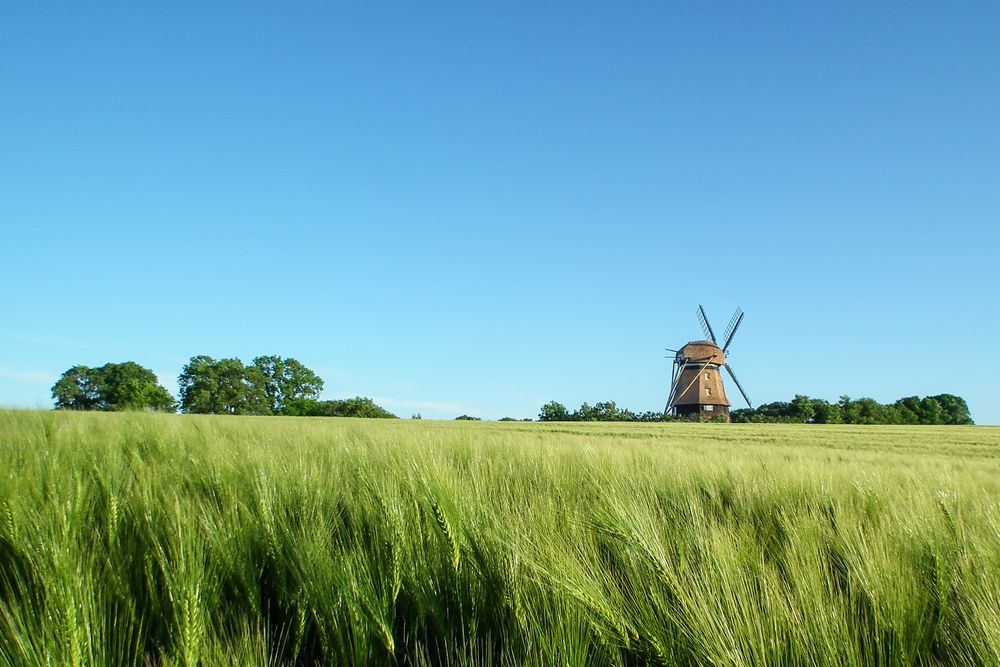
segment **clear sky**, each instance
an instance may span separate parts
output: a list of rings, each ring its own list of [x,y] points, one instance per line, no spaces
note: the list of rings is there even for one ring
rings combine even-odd
[[[890,402],[902,396],[953,393],[967,398],[977,423],[1000,423],[1000,367],[993,350],[1000,329],[1000,2],[355,3],[101,3],[8,3],[0,15],[0,406],[51,406],[50,385],[71,365],[133,360],[153,369],[172,392],[180,369],[192,355],[295,357],[326,379],[325,397],[369,396],[403,417],[529,417],[550,399],[571,407],[610,399],[633,410],[663,409],[671,368],[664,349],[702,336],[694,314],[700,302],[720,330],[738,305],[747,313],[731,351],[732,366],[755,404],[805,394],[834,400],[841,394]]]

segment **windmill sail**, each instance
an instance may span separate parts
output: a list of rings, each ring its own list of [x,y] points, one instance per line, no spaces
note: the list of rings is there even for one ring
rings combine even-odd
[[[752,409],[752,405],[750,400],[736,377],[729,364],[724,365],[726,370],[739,390],[746,402],[748,406]]]
[[[727,352],[735,334],[743,319],[744,315],[739,307],[731,320],[726,333],[723,338],[724,338],[725,342],[722,348],[724,354]]]
[[[714,333],[703,308],[700,304],[697,313],[698,318],[706,337],[716,344],[716,339]]]

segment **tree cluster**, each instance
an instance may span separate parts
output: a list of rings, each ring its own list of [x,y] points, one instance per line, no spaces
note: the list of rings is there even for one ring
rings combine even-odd
[[[538,416],[538,421],[549,422],[584,421],[653,422],[659,421],[672,420],[671,416],[666,418],[662,413],[650,411],[640,413],[636,413],[630,410],[618,407],[614,401],[600,402],[596,403],[592,406],[585,402],[576,410],[571,412],[563,405],[554,400],[542,406]]]
[[[325,383],[314,372],[295,359],[271,355],[255,357],[249,365],[237,358],[217,359],[202,354],[191,358],[178,377],[179,401],[160,385],[154,372],[134,362],[112,363],[96,368],[79,365],[66,370],[51,389],[56,409],[91,410],[145,410],[174,412],[179,408],[183,413],[204,414],[323,416],[381,418],[397,417],[365,397],[336,400],[318,400]]]
[[[853,399],[843,395],[836,403],[797,394],[791,402],[775,402],[762,405],[754,410],[746,409],[735,410],[731,414],[732,421],[760,423],[767,422],[800,423],[859,424],[968,425],[974,424],[965,400],[949,393],[920,398],[916,396],[902,398],[891,404],[881,404],[870,398]]]
[[[870,398],[851,399],[844,395],[835,403],[798,394],[791,402],[775,402],[762,405],[755,409],[741,409],[730,412],[731,422],[776,423],[884,424],[972,425],[973,421],[965,400],[949,393],[921,398],[915,396],[903,398],[891,404],[881,404]],[[597,421],[643,422],[684,421],[684,417],[650,411],[639,413],[617,407],[614,401],[598,402],[592,406],[586,403],[572,413],[563,405],[554,400],[541,407],[538,421],[549,422]],[[721,421],[718,417],[708,421]],[[697,416],[689,419],[700,421]]]
[[[295,359],[272,356],[258,356],[248,366],[236,358],[216,360],[209,356],[200,355],[191,358],[178,377],[181,410],[186,413],[256,415],[286,415],[291,405],[300,400],[317,400],[324,384],[322,379]]]
[[[80,365],[69,368],[51,388],[56,409],[110,411],[147,410],[172,412],[176,411],[176,402],[169,392],[159,384],[154,372],[134,362],[109,363],[97,368]]]

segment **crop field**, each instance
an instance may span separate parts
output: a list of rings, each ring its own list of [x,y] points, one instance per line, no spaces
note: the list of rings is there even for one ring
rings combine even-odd
[[[0,411],[0,665],[1000,665],[1000,429],[979,427],[881,427],[691,424],[494,423]]]

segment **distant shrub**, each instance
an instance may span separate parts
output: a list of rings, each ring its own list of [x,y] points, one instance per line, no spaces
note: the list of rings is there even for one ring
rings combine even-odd
[[[358,396],[350,399],[341,399],[318,401],[305,399],[292,402],[286,414],[293,416],[314,416],[395,419],[399,417],[374,403],[371,398]]]

